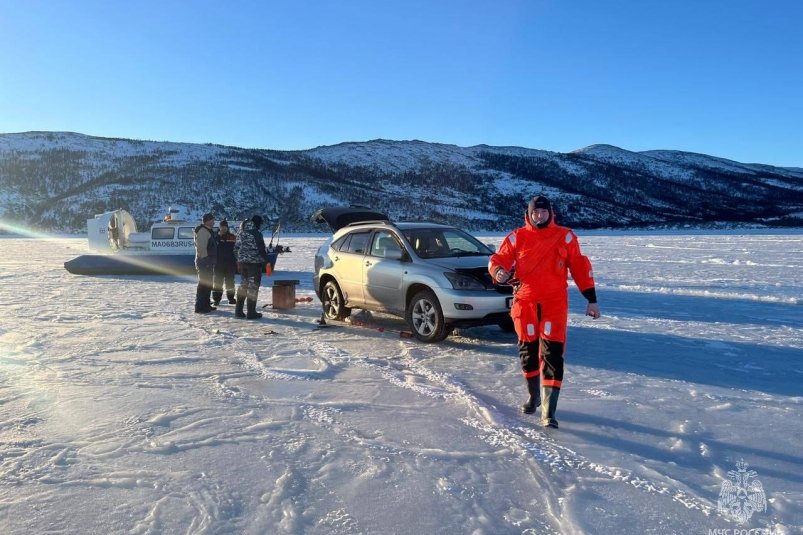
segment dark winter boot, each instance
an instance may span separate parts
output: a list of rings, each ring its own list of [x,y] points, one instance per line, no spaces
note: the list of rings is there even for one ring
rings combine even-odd
[[[560,390],[559,388],[548,387],[544,386],[542,390],[542,400],[541,423],[542,427],[558,428],[558,422],[555,417],[555,416]]]
[[[236,318],[245,318],[246,316],[243,310],[245,304],[246,298],[243,296],[238,296],[236,300],[235,315]]]
[[[246,319],[258,319],[262,318],[262,313],[256,311],[256,300],[247,299],[246,304],[247,308]]]
[[[227,291],[227,296],[229,304],[236,304],[235,293],[233,290],[231,291]]]
[[[200,287],[196,291],[196,295],[194,311],[196,313],[205,313],[209,312],[208,307],[208,300],[206,303],[204,300],[204,294]]]
[[[202,300],[203,308],[207,311],[205,312],[210,312],[216,308],[212,306],[211,299],[211,293],[212,291],[210,287],[206,286],[202,289]]]
[[[222,296],[222,291],[218,290],[213,290],[211,294],[212,296],[212,301],[214,306],[218,306],[221,300]]]
[[[521,407],[521,411],[526,414],[532,414],[541,403],[540,394],[540,383],[539,376],[526,377],[527,388],[529,395],[528,399]]]

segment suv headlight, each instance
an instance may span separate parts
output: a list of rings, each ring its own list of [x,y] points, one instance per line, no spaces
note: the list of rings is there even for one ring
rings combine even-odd
[[[449,281],[455,290],[484,290],[485,286],[476,279],[470,276],[452,272],[445,272],[444,275]]]

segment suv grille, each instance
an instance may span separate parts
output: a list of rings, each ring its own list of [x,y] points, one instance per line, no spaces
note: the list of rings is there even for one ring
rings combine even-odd
[[[513,287],[509,285],[498,285],[494,283],[487,269],[483,267],[479,268],[470,268],[472,269],[459,268],[455,270],[456,272],[469,275],[480,281],[487,289],[493,289],[502,294],[513,294]]]

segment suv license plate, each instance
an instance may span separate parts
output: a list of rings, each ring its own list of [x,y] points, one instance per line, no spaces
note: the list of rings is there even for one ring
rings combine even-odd
[[[506,300],[506,306],[509,310],[511,308],[512,304],[513,297],[507,297]]]

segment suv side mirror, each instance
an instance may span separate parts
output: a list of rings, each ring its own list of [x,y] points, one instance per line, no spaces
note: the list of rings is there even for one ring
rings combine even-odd
[[[404,256],[403,252],[401,250],[395,249],[390,249],[385,252],[385,256],[384,257],[385,259],[394,260],[402,260]]]

